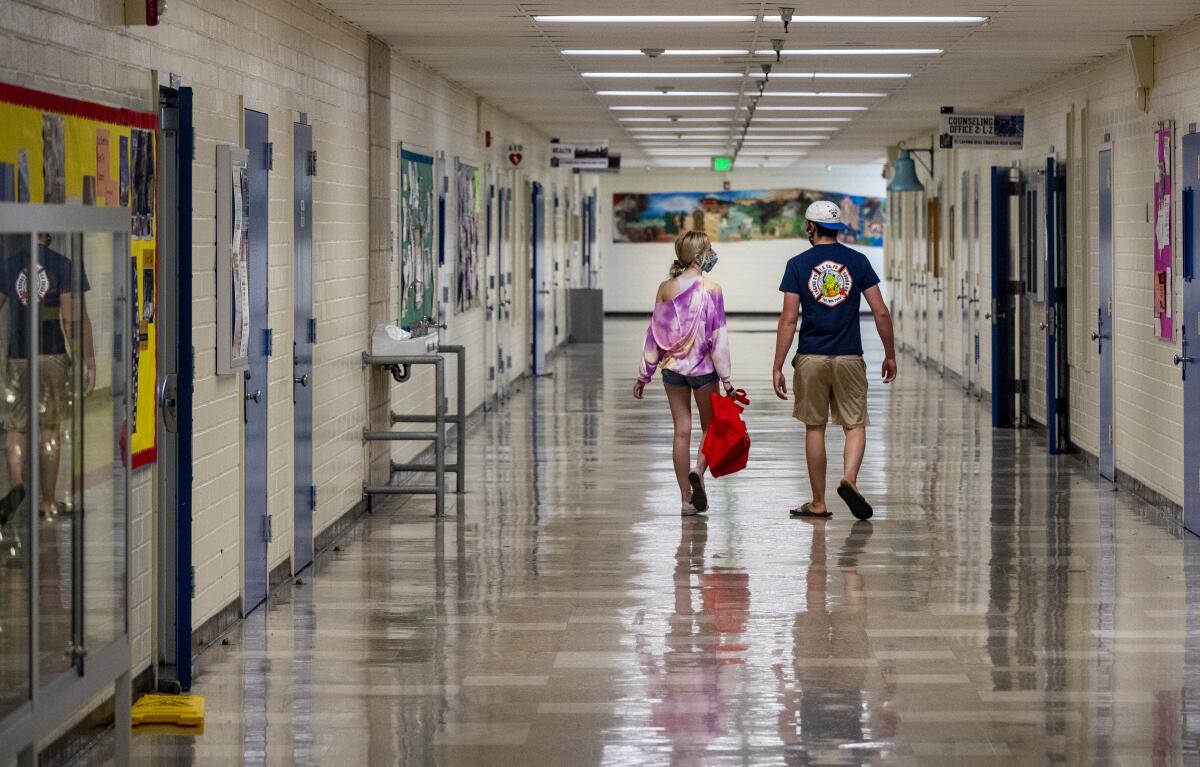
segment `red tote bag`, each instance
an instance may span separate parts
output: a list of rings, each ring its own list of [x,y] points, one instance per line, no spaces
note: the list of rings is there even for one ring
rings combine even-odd
[[[744,389],[737,389],[728,397],[712,393],[713,418],[709,425],[702,448],[713,477],[721,477],[735,473],[743,469],[747,464],[751,441],[742,416],[743,409],[750,404]]]

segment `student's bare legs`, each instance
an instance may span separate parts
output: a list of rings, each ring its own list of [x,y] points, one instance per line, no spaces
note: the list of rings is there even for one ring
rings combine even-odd
[[[694,396],[699,413],[702,432],[696,458],[695,471],[703,480],[708,467],[707,461],[703,453],[704,440],[713,417],[713,412],[711,395],[717,391],[716,383],[695,391]]]
[[[850,428],[844,428],[845,441],[844,454],[844,468],[843,479],[857,489],[857,479],[865,453],[866,439],[866,431],[864,427]]]
[[[692,393],[689,387],[664,385],[672,416],[674,431],[672,455],[674,468],[681,493],[682,503],[690,502],[691,491],[688,475],[691,470],[691,457]]]
[[[825,496],[827,461],[825,439],[826,425],[806,425],[806,460],[812,493],[812,499],[810,503],[810,510],[817,513],[823,513],[827,511]]]

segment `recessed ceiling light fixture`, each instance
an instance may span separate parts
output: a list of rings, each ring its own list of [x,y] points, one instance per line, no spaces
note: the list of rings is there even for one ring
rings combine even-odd
[[[596,91],[596,96],[615,97],[640,97],[644,96],[653,97],[736,97],[740,93],[736,91],[678,91],[661,88],[654,90],[604,90]],[[889,94],[881,92],[832,92],[788,91],[773,91],[760,94],[771,97],[820,98],[883,98]]]
[[[805,24],[845,24],[852,23],[875,24],[974,24],[986,22],[989,17],[985,16],[915,16],[893,15],[809,15],[803,16],[797,15],[792,18],[792,23]],[[766,15],[763,20],[767,22],[781,22],[783,17],[777,15]]]
[[[665,23],[722,23],[753,22],[757,21],[757,15],[709,15],[690,14],[686,15],[535,15],[533,20],[543,23],[646,23],[652,24]]]
[[[672,72],[662,73],[640,72],[582,72],[581,76],[587,78],[651,79],[694,79],[717,78],[742,78],[744,74],[737,72]]]
[[[851,122],[853,118],[845,117],[755,117],[753,121],[755,124],[760,123],[842,123]],[[807,127],[801,130],[809,130]]]
[[[844,47],[840,48],[810,49],[799,49],[783,50],[777,53],[782,56],[833,56],[854,55],[858,56],[871,55],[941,55],[945,50],[938,48],[873,48]],[[771,50],[757,50],[755,55],[770,55],[777,52]]]
[[[732,119],[739,119],[741,118],[718,117],[695,117],[691,118],[681,117],[622,117],[617,119],[621,122],[636,123],[672,123],[676,122],[687,123],[727,123]]]

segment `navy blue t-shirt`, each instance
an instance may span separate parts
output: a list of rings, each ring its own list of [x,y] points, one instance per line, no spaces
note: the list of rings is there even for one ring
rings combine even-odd
[[[28,277],[28,250],[14,254],[0,263],[0,292],[7,300],[9,315],[8,337],[8,357],[16,359],[27,359],[27,306],[32,282],[39,294],[42,319],[40,335],[40,355],[58,355],[66,353],[67,347],[60,319],[61,295],[72,293],[72,280],[75,261],[44,245],[39,245],[37,278],[31,281]],[[80,286],[83,291],[91,289],[88,279],[80,264]]]
[[[866,256],[841,244],[817,245],[789,260],[780,287],[781,292],[798,294],[800,298],[801,320],[797,353],[816,355],[863,355],[859,321],[862,292],[878,284],[880,280]]]

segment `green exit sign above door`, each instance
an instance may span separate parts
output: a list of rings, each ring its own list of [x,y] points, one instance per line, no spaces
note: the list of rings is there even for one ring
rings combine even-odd
[[[730,171],[732,168],[733,161],[731,157],[721,156],[713,156],[711,164],[713,172],[723,172]]]

